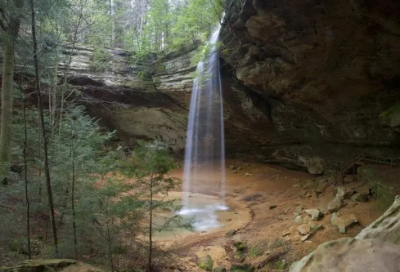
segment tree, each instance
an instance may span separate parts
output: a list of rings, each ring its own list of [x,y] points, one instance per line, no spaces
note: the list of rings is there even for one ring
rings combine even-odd
[[[182,227],[190,228],[190,223],[182,224],[180,216],[174,215],[164,218],[165,221],[161,220],[155,221],[159,212],[166,209],[170,210],[174,213],[180,209],[182,205],[177,205],[175,199],[167,199],[168,194],[172,189],[176,188],[176,183],[175,179],[165,176],[169,171],[174,168],[174,163],[167,149],[166,145],[159,141],[150,143],[140,142],[134,151],[131,162],[131,166],[126,167],[124,172],[136,180],[137,190],[141,191],[141,198],[146,200],[143,207],[148,219],[147,224],[147,230],[145,230],[148,240],[147,271],[153,271],[154,245],[153,239],[154,233],[167,230],[171,228]]]
[[[10,164],[11,154],[11,140],[12,134],[11,129],[12,119],[13,97],[12,93],[13,91],[14,65],[14,56],[16,39],[17,39],[20,26],[24,3],[24,0],[16,0],[12,1],[8,1],[5,3],[0,4],[0,26],[4,34],[5,40],[5,45],[3,53],[3,66],[1,108],[0,157],[0,182],[6,184],[7,182],[8,168]]]
[[[43,106],[41,94],[40,85],[41,79],[39,75],[38,53],[36,36],[36,32],[35,23],[36,25],[35,15],[34,0],[30,0],[31,16],[32,21],[31,24],[32,30],[33,52],[34,65],[35,75],[36,91],[38,99],[38,107],[40,119],[40,123],[41,133],[43,141],[44,161],[44,167],[46,180],[46,184],[48,199],[48,207],[49,209],[52,228],[53,240],[53,244],[55,249],[55,253],[58,258],[58,250],[58,246],[57,227],[55,221],[55,214],[53,200],[53,196],[51,184],[50,172],[49,168],[47,139],[46,134],[44,116]]]

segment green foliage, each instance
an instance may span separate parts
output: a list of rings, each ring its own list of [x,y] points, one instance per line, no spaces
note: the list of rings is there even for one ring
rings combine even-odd
[[[381,113],[379,117],[385,119],[390,119],[394,117],[394,116],[399,114],[400,112],[400,101],[399,101],[391,107],[385,111]]]
[[[112,67],[112,56],[108,51],[101,47],[95,47],[92,55],[90,61],[90,70],[94,72],[109,72]]]
[[[366,166],[362,166],[357,169],[357,174],[359,179],[364,181],[370,185],[373,195],[376,199],[378,208],[383,211],[387,210],[392,204],[396,196],[396,191],[394,187],[387,181],[385,179],[384,173],[379,173],[377,166],[367,165]]]
[[[258,243],[253,247],[250,250],[248,256],[251,257],[255,257],[260,256],[265,252],[268,250],[269,245],[267,240],[263,240]]]
[[[236,242],[235,241],[234,246],[238,252],[243,252],[247,249],[247,245],[245,243],[241,242]]]
[[[288,242],[286,241],[285,240],[281,238],[279,238],[275,239],[271,244],[270,247],[271,249],[275,249],[283,246]]]

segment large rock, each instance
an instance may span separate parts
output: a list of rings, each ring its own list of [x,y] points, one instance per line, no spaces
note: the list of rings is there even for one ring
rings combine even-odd
[[[400,246],[392,243],[384,242],[380,240],[373,239],[361,240],[350,238],[342,238],[337,240],[324,243],[319,246],[316,250],[299,261],[292,264],[289,270],[291,272],[311,272],[334,271],[359,272],[374,272],[379,271],[396,272],[400,271]]]
[[[319,175],[324,173],[325,169],[325,163],[323,159],[315,156],[309,157],[300,156],[299,159],[300,163],[304,164],[304,165],[307,169],[309,173]]]
[[[381,124],[392,123],[392,127],[397,125],[398,120],[393,116],[387,121],[378,117],[381,113],[393,105],[393,101],[400,100],[398,79],[400,74],[400,51],[398,47],[400,40],[400,6],[398,0],[372,1],[356,1],[338,0],[333,2],[309,1],[251,0],[235,1],[227,1],[226,23],[222,27],[221,39],[225,46],[226,55],[222,53],[224,77],[227,91],[234,88],[226,95],[227,101],[245,101],[245,96],[249,100],[246,109],[260,109],[267,120],[260,117],[257,122],[260,127],[271,127],[263,134],[253,128],[252,121],[259,117],[238,105],[236,113],[245,113],[253,132],[258,134],[257,147],[251,150],[253,154],[261,154],[266,161],[294,165],[307,169],[312,173],[321,174],[325,168],[320,161],[311,158],[323,158],[326,165],[333,169],[339,163],[344,163],[343,158],[351,158],[353,153],[370,152],[393,154],[399,153],[398,145],[400,138],[391,128]],[[249,146],[239,145],[245,150],[249,150]],[[396,146],[394,150],[390,150],[390,146]],[[230,121],[235,122],[234,117]]]
[[[337,227],[342,234],[346,233],[347,229],[347,228],[356,223],[358,223],[358,219],[356,218],[354,214],[348,214],[341,216],[340,217],[337,213],[333,213],[331,217],[331,222],[333,226]]]
[[[356,239],[380,239],[384,241],[393,243],[400,244],[400,196],[396,196],[395,200],[391,207],[380,217],[359,233],[356,237]]]

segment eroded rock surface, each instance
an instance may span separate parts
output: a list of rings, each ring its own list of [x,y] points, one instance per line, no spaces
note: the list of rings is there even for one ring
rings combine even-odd
[[[400,257],[400,246],[392,243],[384,242],[380,240],[373,239],[359,240],[352,238],[342,238],[337,240],[324,243],[319,246],[316,250],[299,261],[294,263],[290,268],[289,272],[310,272],[333,271],[365,272],[386,271],[395,272],[400,271],[400,262],[398,261]]]
[[[360,232],[356,237],[356,239],[379,239],[384,241],[391,242],[396,244],[400,244],[400,196],[397,196],[393,204],[384,214],[371,224]]]
[[[228,5],[227,22],[223,30],[222,39],[227,50],[223,57],[227,72],[230,76],[238,79],[230,95],[238,97],[239,90],[246,93],[255,108],[261,109],[268,120],[259,119],[258,123],[270,123],[272,128],[256,142],[264,146],[263,157],[268,161],[293,164],[307,168],[310,173],[321,174],[326,167],[343,160],[343,156],[352,157],[352,152],[374,151],[381,153],[392,153],[386,147],[399,142],[399,134],[392,130],[398,128],[398,113],[392,107],[400,98],[399,85],[400,65],[400,52],[397,47],[400,42],[400,5],[397,0],[376,1],[352,1],[340,0],[332,2],[310,0],[306,1],[278,1],[246,0],[242,1],[230,1]],[[342,155],[341,159],[334,158]]]

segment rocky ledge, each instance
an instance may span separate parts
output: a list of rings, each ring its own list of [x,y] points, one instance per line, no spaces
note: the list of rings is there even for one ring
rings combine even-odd
[[[340,157],[351,157],[352,152],[392,153],[389,149],[394,147],[398,150],[400,139],[398,132],[399,122],[399,108],[395,101],[400,101],[400,53],[398,45],[400,41],[400,4],[394,0],[347,1],[341,0],[330,2],[312,0],[302,1],[278,1],[244,0],[227,3],[227,16],[224,24],[222,38],[224,45],[224,73],[226,81],[230,80],[226,91],[231,101],[236,99],[243,103],[235,103],[255,125],[270,124],[269,128],[262,128],[263,133],[258,134],[252,145],[262,146],[260,156],[267,161],[286,162],[307,167],[340,162]],[[259,109],[268,120],[254,120],[254,115],[245,109]],[[250,106],[244,107],[242,93],[251,101]],[[251,149],[251,145],[237,144],[244,148]],[[247,134],[254,134],[257,130],[248,130]],[[315,158],[323,158],[322,162]]]

